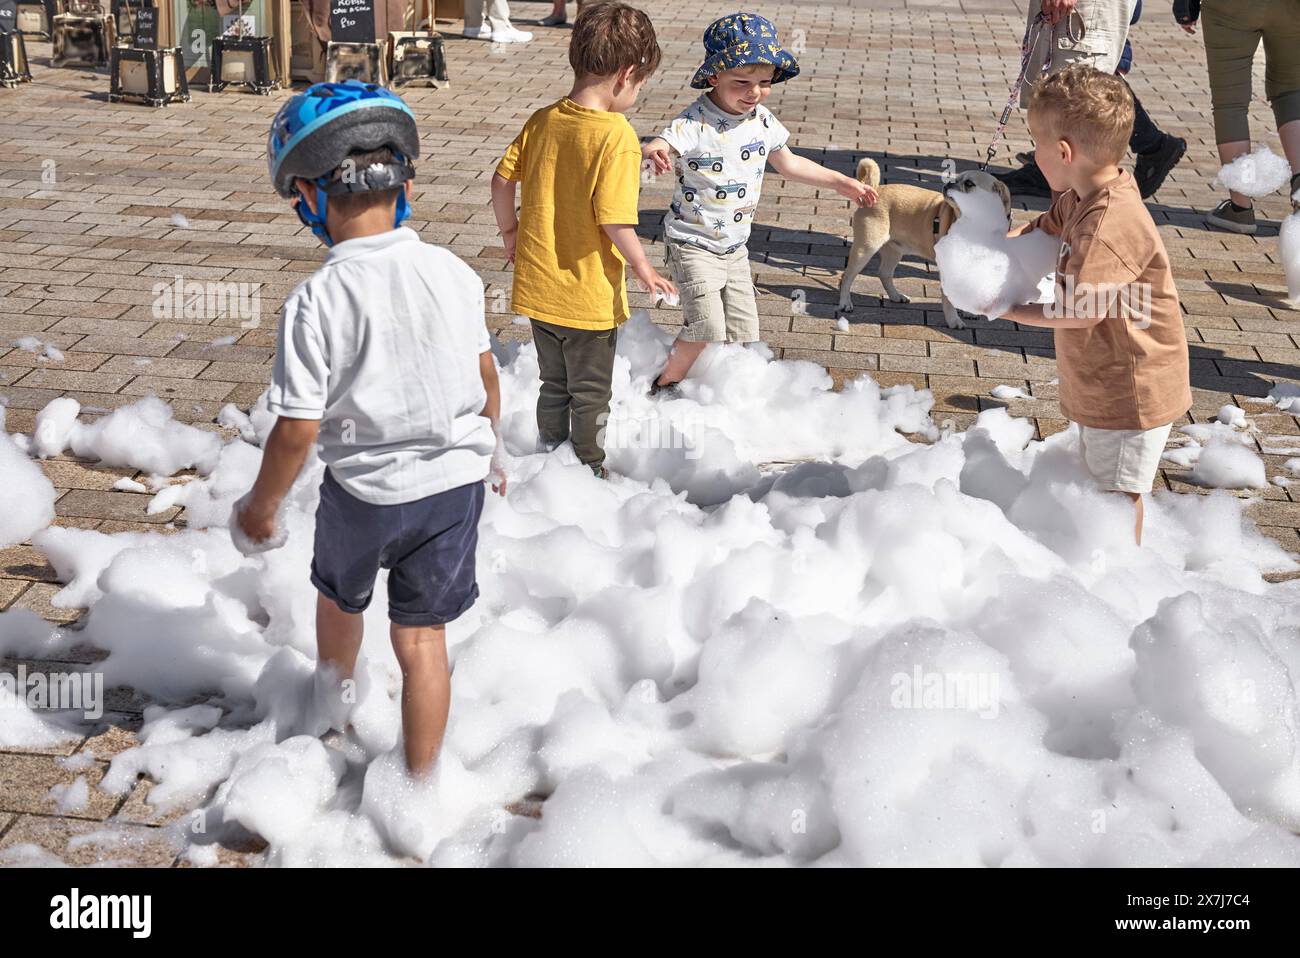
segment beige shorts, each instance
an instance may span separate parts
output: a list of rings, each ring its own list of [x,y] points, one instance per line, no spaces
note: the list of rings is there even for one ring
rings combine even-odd
[[[747,247],[743,246],[729,254],[717,254],[702,248],[669,241],[666,245],[668,265],[681,300],[684,326],[679,338],[691,342],[754,342],[761,338],[758,312]]]
[[[1113,430],[1078,425],[1080,451],[1089,470],[1104,490],[1134,493],[1147,493],[1151,491],[1165,445],[1173,423],[1145,430]]]
[[[1028,107],[1034,84],[1039,76],[1048,51],[1052,53],[1051,73],[1055,74],[1075,63],[1085,63],[1107,74],[1114,72],[1121,58],[1136,0],[1079,0],[1071,17],[1069,29],[1064,19],[1053,28],[1044,26],[1032,53],[1021,94],[1021,108]],[[1041,0],[1030,0],[1027,20],[1032,21],[1041,9]],[[1071,40],[1071,32],[1079,39]]]

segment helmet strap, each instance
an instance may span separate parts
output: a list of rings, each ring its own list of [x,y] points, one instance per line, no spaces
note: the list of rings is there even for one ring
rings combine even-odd
[[[401,225],[403,221],[410,217],[412,211],[408,201],[405,186],[398,192],[395,214],[394,229]]]
[[[328,247],[334,245],[326,226],[327,205],[328,201],[325,187],[329,180],[329,176],[325,175],[313,182],[317,186],[316,195],[316,211],[312,210],[304,197],[300,195],[295,207],[300,221],[311,229],[314,234]]]

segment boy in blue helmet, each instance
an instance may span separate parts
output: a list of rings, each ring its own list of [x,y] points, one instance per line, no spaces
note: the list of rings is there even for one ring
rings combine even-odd
[[[450,694],[444,628],[476,600],[475,551],[485,477],[504,495],[505,479],[495,462],[498,383],[485,322],[483,284],[471,269],[448,250],[424,243],[413,230],[403,227],[419,145],[414,116],[401,98],[377,86],[354,82],[318,84],[288,101],[272,123],[267,159],[276,191],[293,202],[300,217],[329,248],[322,266],[286,298],[267,405],[278,418],[266,441],[261,468],[252,490],[236,505],[231,532],[242,551],[260,551],[283,543],[276,516],[307,456],[317,442],[327,468],[320,489],[311,577],[319,593],[316,614],[318,661],[309,732],[346,725],[344,681],[352,678],[362,639],[363,621],[379,568],[386,568],[391,639],[403,676],[403,732],[407,768],[418,776],[432,769],[445,730]]]
[[[764,105],[773,85],[791,79],[800,73],[796,58],[781,46],[773,23],[757,14],[737,13],[716,20],[704,32],[706,58],[691,80],[691,87],[707,91],[641,150],[657,174],[675,169],[677,188],[664,222],[668,262],[681,298],[684,326],[672,348],[665,367],[652,384],[652,396],[681,381],[709,342],[751,342],[760,339],[759,317],[746,244],[768,163],[781,175],[796,182],[833,190],[858,205],[873,205],[878,197],[871,186],[797,155],[787,148],[788,132]]]

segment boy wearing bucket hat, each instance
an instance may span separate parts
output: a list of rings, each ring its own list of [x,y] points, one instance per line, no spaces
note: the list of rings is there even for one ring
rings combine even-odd
[[[768,162],[783,177],[815,187],[831,189],[859,205],[873,205],[878,197],[872,187],[787,150],[788,132],[763,104],[774,84],[793,78],[800,71],[794,56],[781,46],[773,23],[753,13],[735,13],[715,21],[704,31],[705,60],[690,82],[693,88],[707,90],[659,135],[644,145],[642,156],[653,163],[655,174],[676,170],[677,186],[664,222],[668,263],[680,295],[684,325],[663,369],[650,388],[652,396],[680,382],[709,342],[751,342],[760,339],[759,317],[746,246]]]
[[[432,768],[445,730],[450,696],[444,625],[466,611],[478,597],[474,559],[484,480],[492,471],[494,487],[504,493],[504,478],[494,461],[494,431],[499,405],[497,378],[484,317],[484,286],[475,273],[449,250],[423,243],[413,230],[403,227],[419,144],[414,116],[401,98],[380,86],[351,82],[318,84],[288,100],[273,122],[267,149],[272,182],[329,250],[322,266],[287,297],[282,314],[267,409],[279,418],[266,440],[259,474],[251,491],[235,505],[230,532],[241,552],[258,552],[284,544],[281,505],[314,445],[326,465],[316,516],[311,579],[316,588],[317,672],[304,706],[303,731],[313,734],[346,727],[351,681],[362,641],[363,620],[380,567],[388,569],[387,590],[390,636],[403,677],[402,714],[406,765],[416,775]]]

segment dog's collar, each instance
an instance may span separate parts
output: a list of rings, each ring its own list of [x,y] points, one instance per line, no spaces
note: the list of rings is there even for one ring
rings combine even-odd
[[[941,224],[941,219],[937,214],[932,222],[932,232],[935,237],[940,236]]]

